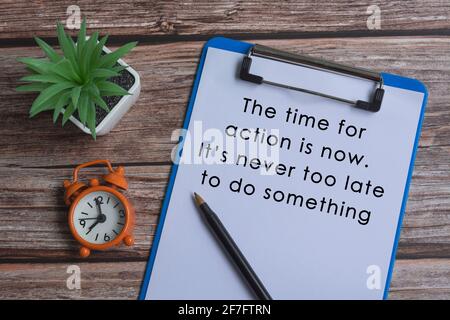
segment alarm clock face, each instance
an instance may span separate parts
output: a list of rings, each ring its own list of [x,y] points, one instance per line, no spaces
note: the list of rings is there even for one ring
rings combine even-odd
[[[85,195],[79,200],[73,212],[73,225],[77,234],[84,240],[90,243],[98,245],[104,244],[113,240],[120,235],[125,225],[126,219],[126,213],[124,204],[113,194],[109,192],[101,190],[102,191],[94,191]]]

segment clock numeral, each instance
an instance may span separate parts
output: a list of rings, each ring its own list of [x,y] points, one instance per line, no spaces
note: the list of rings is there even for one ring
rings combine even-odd
[[[120,218],[124,218],[125,217],[125,213],[124,210],[119,210],[119,214]]]
[[[109,242],[110,240],[110,236],[109,238],[108,234],[105,233],[104,236],[104,241]]]
[[[95,239],[96,242],[98,239],[99,234],[97,232]]]
[[[99,196],[95,198],[94,201],[98,204],[103,204],[103,197],[101,196]]]
[[[80,225],[84,228],[86,224],[86,221],[84,219],[80,219],[79,221]]]

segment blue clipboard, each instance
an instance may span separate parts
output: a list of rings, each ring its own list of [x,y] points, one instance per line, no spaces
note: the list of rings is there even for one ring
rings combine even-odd
[[[395,261],[395,257],[398,245],[403,218],[408,196],[409,188],[414,167],[414,163],[417,149],[428,96],[428,92],[424,84],[418,80],[387,73],[381,73],[384,84],[393,87],[419,92],[424,94],[419,121],[417,126],[414,144],[407,178],[404,190],[401,210],[397,224],[396,233],[391,255],[391,258],[384,291],[383,299],[387,299]],[[234,52],[244,54],[248,53],[253,44],[221,37],[215,37],[206,42],[202,50],[200,60],[185,117],[183,128],[187,130],[190,120],[198,89],[208,48],[215,48]],[[144,300],[151,278],[152,271],[156,256],[160,239],[164,225],[166,215],[177,173],[178,167],[178,163],[173,163],[168,184],[155,236],[153,242],[138,300]],[[180,142],[177,153],[180,156],[183,146],[183,137],[180,137]]]

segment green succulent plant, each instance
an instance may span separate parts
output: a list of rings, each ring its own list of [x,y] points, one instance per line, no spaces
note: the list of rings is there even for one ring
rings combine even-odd
[[[96,106],[109,112],[108,106],[102,97],[109,96],[122,96],[130,94],[126,90],[108,80],[112,77],[118,76],[125,67],[117,64],[118,60],[136,46],[137,42],[129,43],[110,53],[104,54],[102,50],[109,36],[102,37],[99,41],[99,32],[94,32],[90,38],[86,40],[86,19],[82,21],[76,44],[71,37],[65,33],[64,28],[59,22],[57,26],[57,36],[61,51],[61,54],[56,51],[42,39],[35,37],[36,42],[44,52],[47,57],[42,59],[30,58],[19,58],[18,61],[23,62],[32,73],[20,79],[20,81],[29,83],[17,87],[16,91],[27,92],[36,92],[40,93],[34,101],[29,112],[31,118],[44,111],[53,110],[53,122],[55,123],[63,109],[62,126],[76,112],[81,123],[89,128],[94,139],[96,138]]]

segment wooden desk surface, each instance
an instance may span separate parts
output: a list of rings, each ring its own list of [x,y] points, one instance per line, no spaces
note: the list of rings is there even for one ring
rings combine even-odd
[[[139,100],[111,133],[94,141],[69,122],[63,129],[60,124],[53,126],[50,115],[43,114],[33,119],[28,119],[28,110],[34,96],[15,92],[17,80],[27,72],[15,59],[24,56],[41,56],[41,51],[33,44],[32,36],[50,37],[55,44],[55,21],[66,21],[66,9],[73,1],[31,1],[3,0],[0,8],[0,187],[0,298],[28,298],[135,299],[138,294],[157,222],[170,168],[170,153],[174,145],[170,138],[173,130],[181,127],[201,49],[206,39],[218,34],[363,67],[395,73],[420,79],[427,85],[430,94],[390,291],[390,299],[450,298],[450,4],[439,0],[421,1],[377,1],[381,10],[381,30],[367,30],[367,9],[372,1],[349,1],[336,4],[329,1],[226,1],[222,0],[180,1],[100,1],[82,0],[77,2],[88,21],[89,32],[96,30],[111,35],[110,48],[137,39],[141,44],[124,59],[141,74],[142,90]],[[67,209],[62,200],[62,181],[70,176],[74,165],[97,158],[107,158],[125,166],[131,187],[128,193],[137,208],[136,245],[131,248],[119,247],[110,251],[94,254],[87,260],[78,259],[78,245],[70,236],[66,220]],[[66,286],[68,265],[78,265],[81,269],[81,290],[69,290]]]

